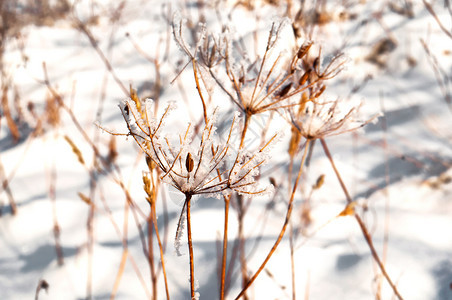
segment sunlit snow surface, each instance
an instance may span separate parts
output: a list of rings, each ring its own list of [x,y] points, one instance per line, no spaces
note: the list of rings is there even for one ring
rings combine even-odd
[[[299,8],[297,1],[280,1],[279,8],[261,0],[252,11],[232,1],[220,1],[217,9],[206,2],[201,9],[194,1],[126,0],[118,18],[119,1],[77,1],[72,11],[50,26],[26,25],[20,29],[20,38],[8,38],[3,56],[4,84],[9,85],[8,97],[13,117],[17,110],[13,101],[15,90],[24,116],[21,140],[14,144],[3,110],[0,131],[0,159],[11,193],[17,205],[17,214],[13,216],[7,191],[3,187],[0,196],[0,299],[34,299],[38,282],[45,279],[49,287],[39,293],[39,299],[84,299],[89,295],[86,282],[90,282],[93,299],[109,299],[114,290],[124,249],[123,245],[126,196],[118,182],[122,183],[145,215],[149,212],[141,176],[147,169],[144,158],[130,135],[116,137],[118,171],[97,175],[94,193],[89,186],[94,152],[67,112],[62,109],[60,124],[55,128],[45,125],[43,133],[37,137],[30,134],[37,122],[26,108],[31,102],[39,115],[44,111],[49,92],[44,82],[44,61],[50,82],[102,155],[107,155],[110,135],[101,128],[127,134],[127,128],[118,105],[127,98],[84,33],[76,29],[77,19],[86,22],[96,19],[87,25],[98,45],[111,64],[114,73],[126,88],[131,84],[142,98],[151,97],[156,83],[156,69],[151,59],[159,60],[160,92],[159,112],[173,101],[177,107],[166,120],[165,131],[174,138],[184,132],[190,121],[194,126],[202,121],[202,108],[190,64],[178,75],[190,59],[176,44],[172,36],[171,19],[188,20],[195,26],[201,13],[206,19],[208,30],[220,35],[222,25],[229,25],[227,34],[248,51],[243,59],[253,60],[263,54],[272,22],[286,22],[275,50],[283,53],[309,39],[323,52],[325,61],[342,51],[346,60],[345,70],[327,84],[324,98],[361,104],[357,119],[364,121],[381,114],[374,122],[355,132],[325,138],[329,149],[360,214],[372,235],[375,246],[388,272],[404,299],[452,299],[452,170],[452,111],[445,101],[429,57],[420,40],[426,43],[441,69],[452,76],[452,41],[439,27],[420,1],[412,1],[413,16],[402,15],[383,1],[327,1],[326,9],[333,19],[321,27],[315,26],[312,34],[295,40],[289,20],[284,20],[287,2],[292,2],[292,18]],[[351,217],[334,218],[345,208],[346,200],[320,143],[316,143],[295,199],[292,217],[294,232],[303,226],[294,243],[296,299],[373,299],[379,290],[383,299],[392,299],[393,291],[381,276],[356,221]],[[272,148],[270,160],[262,167],[260,181],[267,186],[271,176],[278,185],[274,195],[254,198],[244,220],[248,269],[251,274],[258,268],[273,245],[284,222],[289,197],[288,182],[290,126],[282,115],[274,114],[266,135],[267,140],[276,133],[285,133]],[[219,294],[218,268],[220,264],[224,209],[223,200],[196,196],[192,211],[192,227],[195,256],[195,273],[200,299],[217,299]],[[179,257],[173,245],[184,196],[162,184],[157,203],[158,227],[166,245],[165,260],[171,299],[190,299],[188,256],[184,234]],[[115,295],[117,299],[147,299],[152,293],[148,259],[144,255],[136,221],[129,208],[127,230],[128,258]],[[287,231],[282,243],[248,293],[249,299],[292,299],[289,236]],[[236,107],[205,71],[205,87],[213,86],[210,112],[218,105],[216,134],[227,136]],[[256,149],[270,114],[266,112],[252,120],[245,144]],[[227,299],[234,299],[241,289],[240,265],[236,257]],[[87,228],[89,207],[78,194],[94,198],[93,244],[91,256]],[[238,231],[236,210],[231,207],[229,229],[229,262]],[[64,264],[58,267],[53,230],[55,215],[59,225]],[[390,38],[396,43],[389,51],[375,57],[379,65],[369,59],[378,42]],[[301,204],[310,196],[312,223],[307,227],[301,223]],[[432,5],[446,28],[450,28],[451,17],[440,0]],[[82,153],[86,165],[79,163],[65,137],[69,137]],[[322,173],[326,176],[323,186],[310,195],[313,184]],[[163,278],[159,272],[158,299],[166,299]],[[147,235],[145,216],[138,214],[137,221]],[[182,34],[189,46],[192,37],[186,29]],[[158,245],[154,240],[154,254],[159,265]],[[302,157],[299,153],[294,162],[296,169]],[[52,202],[52,184],[55,188],[55,202]],[[445,85],[450,95],[452,86],[450,82]],[[410,1],[399,1],[401,7]],[[306,15],[312,9],[306,4]]]

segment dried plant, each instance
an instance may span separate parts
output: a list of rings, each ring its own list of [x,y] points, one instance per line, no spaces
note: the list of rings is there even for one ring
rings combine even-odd
[[[337,100],[332,102],[326,102],[312,101],[306,104],[305,111],[298,111],[298,118],[294,118],[292,112],[292,119],[295,127],[306,140],[305,147],[310,141],[320,140],[323,150],[331,165],[341,186],[347,201],[344,215],[354,216],[359,226],[368,245],[374,259],[384,276],[398,298],[403,299],[394,283],[386,271],[386,269],[379,256],[373,244],[372,238],[365,224],[359,215],[355,212],[354,207],[355,203],[352,199],[344,182],[335,164],[332,156],[325,140],[328,136],[341,134],[355,130],[371,122],[376,116],[364,122],[356,123],[353,117],[353,114],[357,108],[353,107],[346,109],[342,114],[338,106],[345,104]]]
[[[215,141],[216,134],[214,125],[216,117],[215,110],[207,121],[197,143],[193,136],[192,126],[189,124],[184,134],[179,135],[175,145],[173,140],[169,139],[169,134],[164,132],[165,122],[170,112],[175,107],[170,104],[159,119],[154,116],[152,100],[148,99],[142,103],[136,98],[125,100],[121,105],[121,110],[129,131],[127,135],[132,136],[136,142],[149,158],[161,171],[160,179],[181,192],[185,197],[175,241],[176,249],[179,253],[180,240],[184,226],[184,215],[186,218],[190,263],[191,298],[195,298],[194,259],[191,232],[191,200],[193,196],[202,195],[218,196],[222,194],[228,196],[232,190],[246,196],[259,195],[270,191],[270,187],[264,188],[260,187],[255,179],[259,172],[259,168],[264,164],[268,157],[269,144],[274,140],[275,136],[266,144],[255,153],[251,153],[240,147],[234,147],[232,137],[238,126],[237,122],[238,116],[234,117],[228,134],[223,143],[219,143]]]
[[[201,134],[198,146],[194,143],[192,127],[190,123],[184,133],[178,137],[178,145],[174,146],[168,135],[162,132],[167,116],[174,107],[171,103],[165,110],[160,119],[155,118],[152,109],[153,103],[151,99],[146,100],[141,112],[137,108],[136,102],[131,99],[124,101],[121,109],[128,126],[129,132],[143,151],[154,161],[163,173],[161,179],[184,194],[193,196],[202,194],[213,195],[224,192],[226,194],[233,190],[245,195],[261,194],[267,190],[258,187],[254,177],[258,175],[259,168],[266,160],[268,143],[257,152],[253,154],[243,149],[237,152],[232,160],[230,158],[234,150],[231,139],[234,130],[238,127],[236,115],[233,119],[228,135],[224,143],[215,144],[215,126],[216,112],[213,113]],[[228,166],[224,166],[228,160],[232,162]],[[221,170],[220,174],[216,174],[217,170]]]
[[[345,63],[340,53],[324,64],[321,47],[316,53],[313,41],[306,41],[300,46],[292,50],[282,50],[278,45],[287,24],[287,19],[272,23],[262,57],[257,57],[252,61],[233,36],[230,28],[224,27],[218,36],[208,32],[206,24],[202,24],[196,34],[192,34],[193,40],[192,47],[188,46],[183,34],[184,28],[182,19],[178,16],[173,19],[173,34],[176,42],[181,50],[188,56],[193,67],[193,73],[198,93],[203,106],[205,123],[209,123],[206,111],[206,102],[201,86],[201,81],[211,97],[214,83],[223,91],[242,113],[245,122],[240,134],[240,149],[245,148],[245,138],[253,116],[268,112],[280,111],[302,105],[306,102],[313,101],[322,95],[326,87],[325,82],[337,75]],[[237,197],[236,207],[238,219],[239,250],[242,278],[242,289],[243,293],[256,277],[249,278],[246,264],[245,251],[244,224],[245,216],[249,203]],[[271,252],[270,257],[278,245],[284,234],[284,229]],[[225,224],[227,224],[228,206],[225,207]],[[220,297],[224,298],[223,278]],[[225,271],[223,263],[222,279]],[[291,210],[290,204],[287,210]]]
[[[310,139],[311,140],[330,136],[337,135],[356,130],[373,121],[377,116],[377,115],[364,122],[360,122],[355,119],[358,108],[357,106],[345,107],[349,104],[339,100],[329,101],[318,99],[304,104],[305,105],[299,107],[297,113],[290,109],[291,120],[298,133],[306,139]]]

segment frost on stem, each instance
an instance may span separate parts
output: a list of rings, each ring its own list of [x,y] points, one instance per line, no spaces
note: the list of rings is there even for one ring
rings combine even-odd
[[[180,250],[181,246],[181,241],[185,227],[185,223],[186,215],[185,204],[182,211],[182,212],[180,215],[177,228],[174,242],[174,246],[176,253],[177,256],[181,256],[183,255]]]

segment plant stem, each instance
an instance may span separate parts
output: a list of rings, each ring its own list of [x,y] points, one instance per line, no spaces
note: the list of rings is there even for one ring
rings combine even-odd
[[[189,252],[190,274],[190,283],[191,299],[195,299],[195,290],[194,269],[194,262],[193,247],[192,243],[191,226],[191,199],[192,195],[190,194],[186,194],[186,201],[185,199],[186,204],[187,230],[188,244]]]
[[[297,189],[299,180],[300,180],[307,154],[307,151],[309,147],[310,140],[307,140],[305,146],[304,152],[301,161],[297,177],[295,182],[293,188],[288,205],[285,221],[277,239],[274,244],[267,256],[259,268],[254,275],[250,278],[245,286],[239,294],[235,299],[236,300],[240,298],[245,292],[253,283],[265,266],[273,254],[275,252],[283,237],[287,228],[291,215],[293,208],[293,204],[295,193]]]
[[[290,254],[291,270],[291,274],[292,294],[292,300],[296,300],[296,289],[295,270],[294,250],[294,242],[293,229],[292,222],[290,222],[289,231]]]
[[[164,252],[162,243],[160,237],[157,220],[156,213],[155,204],[151,206],[151,215],[152,221],[154,225],[154,228],[156,235],[159,247],[161,263],[162,270],[164,279],[166,296],[168,300],[170,299],[166,272],[164,256]]]
[[[245,247],[244,226],[245,208],[243,202],[243,198],[241,195],[237,195],[237,200],[238,222],[238,229],[239,245],[238,250],[239,248],[239,254],[240,266],[242,277],[242,289],[245,289],[246,285],[248,281],[248,274],[246,262],[245,251]],[[243,297],[245,300],[249,300],[247,296],[244,292]]]
[[[397,288],[391,279],[386,271],[385,267],[380,258],[375,248],[373,243],[372,238],[366,226],[363,221],[356,212],[354,216],[358,223],[365,239],[370,249],[372,255],[375,261],[379,267],[383,275],[393,290],[398,299],[403,300],[403,298],[400,294]],[[349,194],[347,189],[334,163],[333,159],[325,141],[322,137],[320,140],[325,153],[331,164],[338,180],[342,188],[346,198],[348,204],[352,202],[352,199]]]
[[[192,61],[194,76],[195,81],[197,90],[201,100],[203,108],[203,115],[205,124],[207,125],[208,121],[206,105],[204,98],[202,94],[201,88],[199,82],[197,71],[197,66],[196,61],[193,57]]]
[[[157,299],[157,284],[158,280],[155,267],[153,245],[153,229],[154,231],[152,220],[152,210],[147,221],[148,225],[148,256],[149,264],[151,279],[151,283],[153,290],[153,299]]]
[[[220,300],[224,300],[225,292],[225,277],[227,260],[227,256],[228,234],[228,222],[229,208],[230,196],[225,196],[224,199],[225,204],[224,221],[224,231],[223,244],[222,265],[221,272],[220,293]]]
[[[241,139],[239,148],[242,149],[244,146],[244,142],[246,134],[247,131],[251,120],[252,114],[253,113],[246,112],[245,116],[245,120],[244,127],[242,131]]]

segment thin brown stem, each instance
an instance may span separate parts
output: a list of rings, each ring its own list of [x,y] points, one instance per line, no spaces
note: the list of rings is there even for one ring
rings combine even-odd
[[[226,273],[227,257],[228,235],[228,220],[229,212],[230,196],[225,196],[224,199],[225,208],[224,209],[224,219],[223,244],[222,263],[221,270],[220,291],[220,300],[224,300],[225,294],[225,277]]]
[[[329,160],[332,167],[335,173],[343,191],[346,197],[347,202],[348,204],[352,202],[352,199],[339,173],[334,162],[330,151],[329,150],[325,141],[322,137],[320,140],[324,151],[326,155]]]
[[[288,205],[285,221],[277,239],[274,244],[267,256],[259,268],[255,273],[249,280],[246,285],[235,299],[239,299],[252,284],[259,275],[264,268],[267,263],[276,250],[282,239],[289,223],[289,222],[293,208],[293,203],[299,180],[300,180],[307,154],[309,146],[310,140],[307,140],[304,151],[301,161],[297,177],[295,182],[293,188]]]
[[[426,8],[429,12],[434,18],[437,23],[441,29],[448,37],[452,39],[452,31],[450,31],[444,26],[435,12],[433,8],[427,1],[423,0],[423,2]]]
[[[186,201],[185,199],[186,207],[187,229],[187,234],[189,253],[190,275],[190,284],[191,298],[189,299],[195,299],[195,289],[194,268],[194,258],[193,249],[191,229],[191,199],[192,195],[190,194],[186,194]]]
[[[246,112],[245,117],[245,121],[241,136],[241,139],[239,148],[242,149],[244,146],[244,142],[246,134],[247,131],[251,120],[252,114],[253,113]]]
[[[166,296],[168,300],[170,299],[166,272],[164,256],[164,251],[162,243],[160,237],[157,220],[156,213],[155,204],[151,204],[151,216],[153,224],[154,224],[154,228],[159,247],[161,264],[164,279]]]
[[[17,211],[17,206],[16,204],[9,185],[9,181],[5,174],[3,165],[1,161],[0,159],[0,174],[1,186],[0,193],[2,188],[6,193],[9,200],[12,215],[16,215]],[[0,203],[0,218],[2,215],[2,206]]]
[[[154,260],[153,241],[153,233],[154,229],[153,227],[152,216],[150,215],[148,221],[147,219],[148,227],[148,256],[151,279],[152,291],[153,299],[158,299],[157,296],[157,286],[158,278],[156,273],[156,269]]]
[[[64,258],[63,249],[61,245],[60,233],[61,235],[60,227],[58,222],[56,206],[56,180],[57,178],[55,162],[53,160],[50,172],[49,195],[52,207],[53,225],[53,230],[55,242],[55,248],[57,256],[57,262],[60,267],[64,264]]]
[[[237,206],[238,214],[238,224],[239,248],[239,252],[240,268],[242,276],[242,289],[245,289],[246,285],[248,281],[248,274],[245,253],[245,245],[244,228],[244,224],[245,210],[243,202],[243,198],[241,195],[237,195],[237,200],[238,208]],[[245,292],[243,296],[245,300],[249,299],[248,298]]]
[[[100,57],[105,66],[112,76],[115,81],[127,97],[128,95],[129,97],[129,92],[117,75],[108,59],[100,48],[96,40],[91,32],[87,27],[81,20],[75,18],[75,22],[77,27],[80,31],[81,32],[86,35],[90,42],[92,46],[96,51]]]
[[[201,89],[198,77],[196,60],[193,57],[192,61],[194,77],[196,85],[196,88],[200,97],[202,103],[203,109],[203,111],[204,121],[206,125],[208,122],[207,110],[206,105]]]
[[[394,293],[398,299],[403,300],[403,298],[399,292],[396,286],[392,281],[386,270],[386,269],[379,256],[374,246],[371,235],[363,221],[359,215],[355,213],[354,216],[358,223],[365,239],[370,249],[372,255],[375,261],[379,267],[383,275],[391,287]],[[347,203],[350,204],[352,200],[344,183],[334,163],[333,159],[325,141],[322,137],[320,140],[325,153],[331,164],[338,180],[341,186],[346,197]]]
[[[87,286],[86,287],[87,299],[92,299],[92,286],[93,268],[92,261],[93,263],[94,241],[94,228],[95,206],[94,201],[95,197],[96,177],[93,170],[89,172],[90,174],[90,198],[91,200],[88,213],[87,224],[86,222],[87,228],[87,233],[88,239],[87,243],[88,255]]]
[[[295,281],[296,283],[295,276],[295,269],[294,250],[294,238],[292,222],[290,220],[289,233],[290,253],[291,270],[291,274],[292,294],[292,300],[296,300],[296,286]]]

